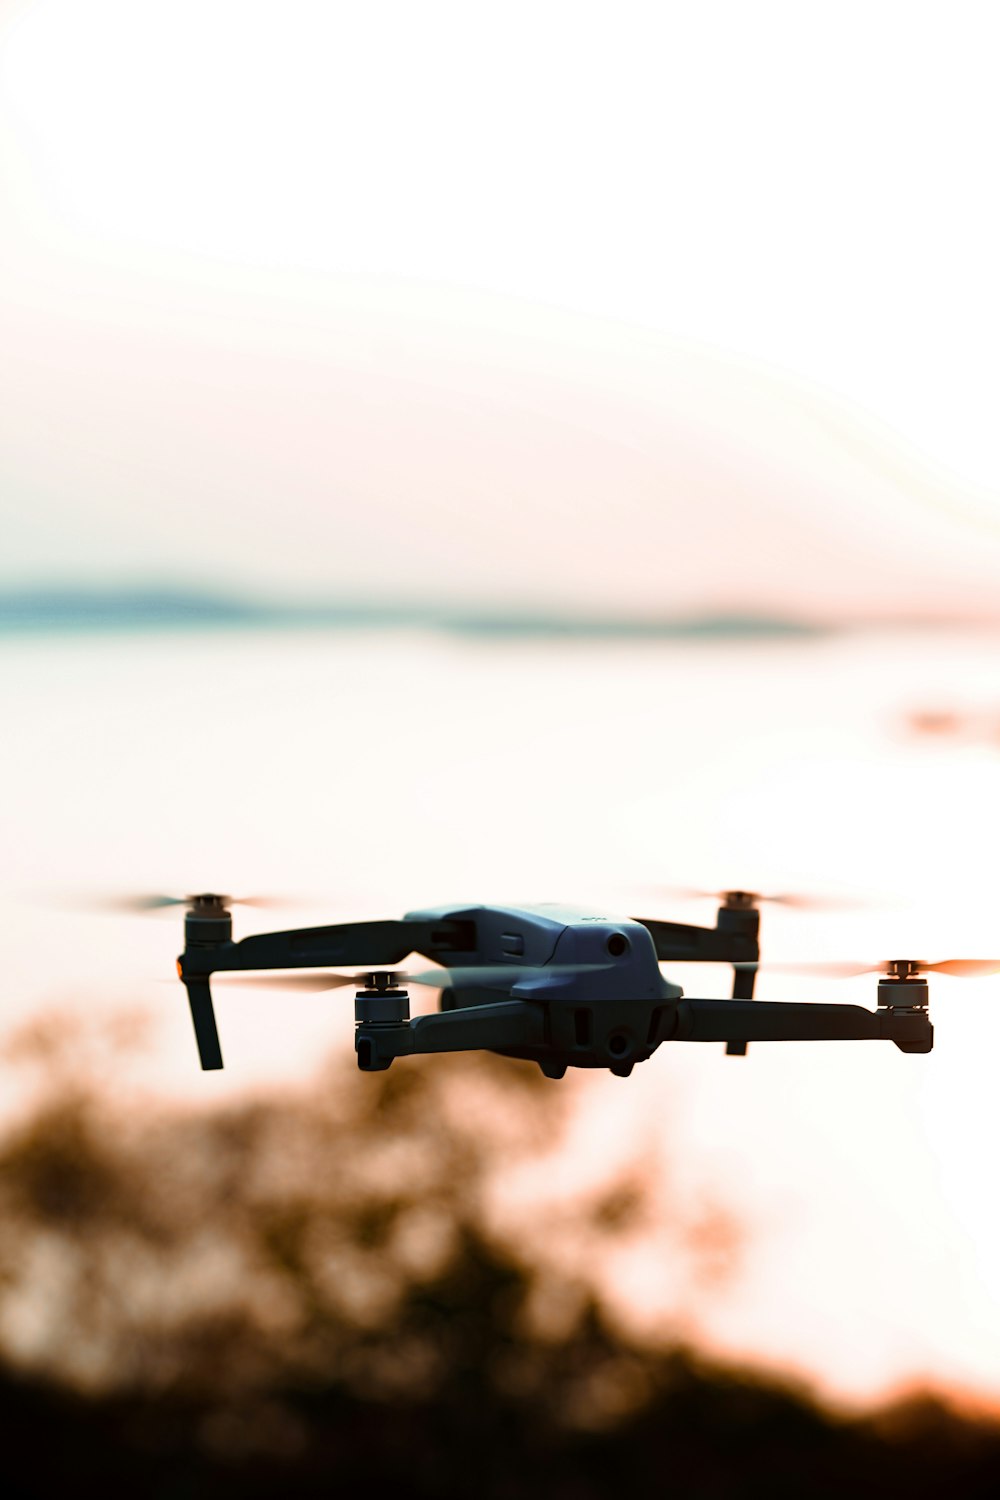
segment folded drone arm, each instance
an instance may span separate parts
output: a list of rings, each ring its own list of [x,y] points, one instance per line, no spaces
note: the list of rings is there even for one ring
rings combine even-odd
[[[188,943],[181,961],[183,976],[224,971],[340,966],[390,966],[400,963],[413,951],[427,957],[471,951],[475,942],[473,924],[466,921],[427,922],[423,921],[387,920],[341,924],[254,935],[237,942],[202,942],[188,934]]]
[[[930,1052],[934,1035],[925,1010],[880,1008],[876,1013],[855,1005],[761,1002],[746,1000],[681,999],[653,1008],[638,1030],[647,1037],[647,1045],[615,1067],[616,1054],[602,1055],[600,1037],[596,1048],[582,1048],[559,1034],[555,1005],[542,1006],[514,1000],[419,1016],[397,1024],[361,1024],[355,1034],[359,1065],[368,1072],[387,1068],[394,1058],[414,1054],[485,1049],[535,1059],[550,1076],[561,1076],[567,1065],[592,1066],[598,1063],[624,1073],[664,1041],[722,1042],[739,1045],[752,1041],[891,1040],[904,1052]],[[644,1009],[634,1002],[616,1007],[612,1001],[611,1038],[616,1026],[636,1028],[637,1016],[624,1011]]]
[[[757,939],[757,912],[747,914],[739,913],[738,925],[707,928],[655,919],[637,918],[651,934],[658,960],[662,962],[712,962],[729,963],[754,962],[760,957]]]
[[[501,1051],[543,1044],[544,1020],[542,1009],[519,1000],[509,1000],[453,1011],[424,1014],[398,1025],[360,1025],[356,1035],[356,1047],[360,1066],[367,1071],[377,1071],[388,1067],[394,1058],[405,1055],[479,1050]]]
[[[669,1040],[741,1043],[753,1041],[842,1040],[884,1039],[893,1041],[905,1052],[930,1052],[933,1044],[933,1029],[925,1010],[881,1008],[874,1013],[856,1005],[770,1002],[746,1000],[684,999],[677,1003],[675,1027]]]
[[[185,927],[186,947],[178,962],[178,974],[186,986],[202,1069],[221,1070],[223,1063],[210,990],[211,973],[341,966],[377,968],[399,964],[413,951],[433,960],[475,950],[475,924],[466,920],[423,921],[393,920],[362,922],[291,930],[250,936],[234,944],[224,933],[230,930],[228,914],[223,921],[188,916]]]

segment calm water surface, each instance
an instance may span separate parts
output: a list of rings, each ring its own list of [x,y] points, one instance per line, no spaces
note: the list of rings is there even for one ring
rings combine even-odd
[[[713,905],[672,901],[657,885],[797,887],[878,897],[880,906],[819,914],[768,909],[762,931],[765,954],[780,958],[987,955],[999,953],[1000,748],[981,738],[913,738],[905,726],[913,708],[944,705],[988,715],[1000,702],[1000,645],[987,637],[903,635],[752,644],[515,644],[400,635],[214,635],[0,642],[5,717],[0,822],[4,1030],[53,1008],[91,1016],[138,1005],[156,1019],[149,1050],[108,1086],[169,1099],[228,1099],[250,1088],[290,1086],[313,1073],[318,1055],[352,1047],[350,1009],[341,998],[219,993],[225,1074],[199,1074],[182,993],[169,982],[181,923],[48,908],[26,897],[208,888],[293,897],[288,913],[240,915],[236,931],[384,914],[448,900],[559,900],[712,923]],[[1000,1138],[1000,980],[932,983],[936,1052],[916,1059],[874,1044],[756,1046],[740,1061],[713,1047],[665,1047],[627,1081],[588,1075],[569,1082],[580,1102],[571,1148],[548,1174],[511,1185],[521,1197],[613,1176],[641,1157],[668,1163],[674,1181],[734,1206],[751,1233],[743,1276],[688,1318],[666,1265],[640,1250],[616,1268],[616,1291],[627,1316],[667,1316],[722,1350],[797,1368],[833,1394],[859,1399],[920,1377],[1000,1399],[1000,1224],[994,1166]],[[874,1002],[874,981],[801,980],[779,973],[760,980],[762,997]],[[675,970],[690,995],[726,993],[724,969]],[[9,1081],[3,1107],[16,1108],[19,1089]]]

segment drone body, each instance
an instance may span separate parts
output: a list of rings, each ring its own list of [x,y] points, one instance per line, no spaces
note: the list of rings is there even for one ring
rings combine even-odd
[[[518,908],[484,907],[415,912],[405,919],[419,922],[452,919],[470,923],[476,934],[476,963],[465,962],[442,992],[441,1013],[452,1016],[475,1008],[478,1014],[465,1020],[496,1029],[496,1050],[538,1061],[548,1076],[561,1076],[567,1066],[606,1067],[626,1075],[635,1063],[648,1057],[660,1041],[659,1028],[667,1003],[681,998],[682,989],[661,976],[653,939],[646,925],[632,919],[612,918],[553,905]],[[384,1034],[365,1037],[373,1059],[387,1057]],[[412,1023],[418,1036],[430,1017]]]
[[[210,990],[211,974],[259,970],[328,971],[335,966],[365,967],[365,974],[295,973],[256,982],[319,989],[355,986],[356,1055],[363,1071],[382,1071],[399,1055],[483,1049],[536,1062],[548,1077],[561,1077],[568,1067],[603,1067],[623,1077],[667,1040],[722,1041],[730,1054],[742,1054],[751,1040],[887,1039],[906,1052],[930,1052],[934,1038],[927,1011],[927,984],[917,964],[899,960],[879,982],[876,1012],[855,1005],[763,1002],[752,999],[759,954],[757,898],[748,892],[726,892],[712,928],[649,919],[621,918],[555,906],[451,906],[415,911],[396,921],[361,922],[256,935],[234,943],[226,898],[208,894],[190,898],[178,971],[187,990],[203,1069],[223,1067]],[[670,961],[732,963],[735,981],[732,999],[686,999],[680,986],[665,979],[658,965]],[[429,985],[441,991],[440,1010],[410,1018],[407,984]],[[414,952],[443,966],[414,976],[392,971]]]

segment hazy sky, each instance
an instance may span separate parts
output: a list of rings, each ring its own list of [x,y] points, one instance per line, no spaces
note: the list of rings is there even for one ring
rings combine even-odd
[[[991,608],[1000,567],[998,219],[994,191],[1000,106],[993,75],[1000,21],[992,4],[351,4],[202,0],[25,0],[0,5],[0,431],[1,581],[183,579],[229,586],[364,592],[373,581],[412,592],[622,608],[759,607],[872,612]]]

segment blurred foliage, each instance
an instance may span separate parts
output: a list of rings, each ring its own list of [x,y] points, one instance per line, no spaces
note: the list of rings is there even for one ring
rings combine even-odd
[[[599,1267],[623,1240],[652,1236],[668,1274],[713,1287],[732,1267],[738,1233],[721,1207],[675,1203],[665,1216],[641,1160],[616,1183],[549,1199],[525,1217],[496,1212],[495,1186],[520,1164],[550,1158],[568,1123],[574,1090],[542,1079],[532,1067],[484,1055],[418,1060],[369,1076],[338,1062],[309,1093],[196,1113],[116,1107],[112,1053],[132,1041],[127,1026],[104,1048],[60,1021],[21,1034],[11,1054],[39,1065],[47,1084],[0,1142],[0,1368],[10,1494],[99,1494],[114,1482],[157,1500],[326,1494],[392,1484],[413,1496],[549,1497],[590,1500],[615,1492],[709,1497],[865,1494],[904,1482],[912,1495],[938,1495],[946,1482],[964,1496],[995,1493],[1000,1476],[1000,1431],[927,1399],[859,1420],[836,1419],[798,1390],[702,1360],[687,1347],[630,1333],[602,1292]]]

